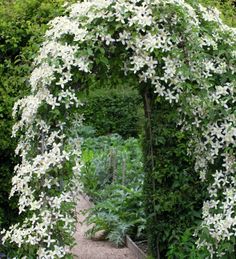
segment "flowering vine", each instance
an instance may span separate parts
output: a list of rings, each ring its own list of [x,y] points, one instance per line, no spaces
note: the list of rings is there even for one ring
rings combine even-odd
[[[182,124],[182,129],[193,133],[189,149],[190,154],[196,158],[195,170],[199,173],[202,180],[209,182],[209,198],[204,202],[201,228],[196,234],[200,237],[197,243],[199,247],[207,247],[211,255],[221,257],[227,249],[222,244],[233,244],[236,234],[236,220],[235,216],[236,204],[235,152],[236,126],[235,114],[236,30],[224,24],[217,9],[206,8],[195,1],[175,0],[89,0],[70,5],[64,16],[56,18],[49,23],[50,27],[45,36],[45,40],[34,63],[34,69],[30,78],[31,94],[15,104],[13,113],[16,118],[20,118],[13,127],[13,136],[21,135],[16,153],[21,156],[22,162],[16,166],[11,195],[19,194],[19,213],[24,213],[26,219],[21,223],[11,226],[2,240],[18,245],[18,257],[28,256],[30,252],[39,258],[61,258],[68,256],[70,243],[66,238],[72,236],[75,222],[73,212],[76,194],[77,176],[80,170],[79,156],[80,152],[79,143],[70,140],[69,126],[73,118],[72,114],[81,105],[77,97],[76,89],[86,85],[86,75],[93,75],[97,51],[102,49],[105,56],[110,48],[122,46],[126,58],[123,65],[123,72],[136,74],[140,81],[154,87],[156,93],[171,103],[181,103],[179,110],[183,120],[177,123]],[[80,78],[78,85],[75,87],[76,78]]]

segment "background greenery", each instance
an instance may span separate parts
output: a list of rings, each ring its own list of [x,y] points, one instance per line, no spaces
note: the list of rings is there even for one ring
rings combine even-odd
[[[125,138],[132,137],[137,137],[142,131],[143,117],[144,117],[143,113],[142,100],[137,91],[133,90],[129,86],[125,89],[102,89],[91,91],[86,95],[81,98],[83,101],[84,105],[81,111],[85,117],[84,123],[93,127],[96,129],[96,136],[114,133],[118,133]]]

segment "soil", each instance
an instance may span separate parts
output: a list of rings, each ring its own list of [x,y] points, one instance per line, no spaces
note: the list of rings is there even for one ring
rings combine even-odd
[[[135,243],[146,255],[148,251],[148,247],[146,239],[145,241],[135,241]]]
[[[83,212],[87,209],[93,205],[85,198],[81,195],[79,199],[77,210],[78,212],[78,219],[77,230],[75,234],[76,241],[77,245],[73,248],[72,253],[74,254],[74,258],[83,259],[136,259],[128,248],[118,248],[114,246],[111,242],[107,241],[101,241],[99,237],[93,240],[86,238],[85,233],[89,227],[84,222],[85,216]]]

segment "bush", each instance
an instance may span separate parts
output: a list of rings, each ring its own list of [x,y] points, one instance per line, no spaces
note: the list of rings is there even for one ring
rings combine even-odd
[[[84,101],[85,104],[83,110],[82,109],[85,119],[85,124],[93,126],[96,130],[97,136],[109,134],[114,133],[119,133],[123,138],[133,137],[137,137],[142,129],[142,120],[143,116],[142,111],[142,100],[136,91],[129,90],[127,91],[118,90],[112,89],[114,90],[101,89],[103,90],[91,92]]]
[[[174,259],[178,258],[185,259],[204,259],[209,257],[209,253],[203,249],[197,249],[195,244],[196,240],[197,239],[193,237],[194,228],[187,228],[179,237],[178,235],[176,242],[175,242],[169,246],[169,249],[167,253],[167,258],[170,259]]]
[[[149,107],[151,111],[151,116],[146,118],[146,134],[143,139],[144,165],[145,178],[144,183],[144,198],[145,210],[147,217],[147,234],[150,252],[156,256],[159,252],[161,257],[166,258],[167,249],[173,244],[177,242],[179,236],[181,236],[187,228],[196,227],[201,219],[201,207],[206,194],[204,185],[200,180],[193,167],[194,163],[194,159],[188,156],[188,142],[191,136],[180,130],[176,124],[178,120],[178,107],[165,101],[161,98],[155,98],[155,95],[149,90],[147,101],[144,108]]]

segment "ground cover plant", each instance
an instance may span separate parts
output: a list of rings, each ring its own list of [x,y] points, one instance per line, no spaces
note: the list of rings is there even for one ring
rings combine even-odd
[[[73,121],[73,115],[81,105],[76,95],[76,90],[84,88],[93,81],[102,77],[107,78],[111,72],[124,80],[131,80],[138,89],[143,99],[146,120],[144,138],[144,179],[145,211],[147,218],[147,233],[150,256],[157,258],[166,253],[166,245],[158,234],[158,229],[152,230],[159,220],[164,218],[157,193],[158,182],[171,193],[176,192],[175,180],[181,172],[175,162],[182,167],[186,156],[190,157],[185,168],[192,167],[207,187],[200,227],[195,232],[197,240],[196,245],[204,256],[226,258],[234,255],[235,246],[235,131],[235,76],[236,30],[224,24],[217,9],[204,7],[196,1],[172,0],[115,1],[101,0],[78,3],[70,6],[64,16],[58,17],[51,21],[51,28],[47,31],[44,43],[35,61],[30,80],[31,90],[30,95],[18,101],[14,107],[14,116],[19,119],[13,127],[13,135],[21,135],[16,151],[21,157],[21,163],[16,167],[11,194],[19,194],[19,210],[25,217],[23,223],[11,226],[4,234],[3,242],[16,246],[14,252],[18,256],[69,257],[68,245],[71,241],[73,226],[74,188],[77,184],[76,179],[81,167],[79,145],[70,135],[70,125]],[[167,130],[175,128],[184,134],[169,136],[158,136],[159,127],[155,123],[157,112],[163,108],[168,119],[163,121],[163,125],[168,125]],[[171,141],[170,150],[165,157],[159,150],[167,140]],[[180,139],[184,140],[181,157],[171,146],[181,145]],[[173,169],[176,174],[165,169],[165,164],[160,167],[160,161],[168,161],[168,167]],[[176,204],[173,195],[169,209]],[[167,181],[170,172],[172,177],[171,184]],[[183,177],[179,182],[184,183]]]

